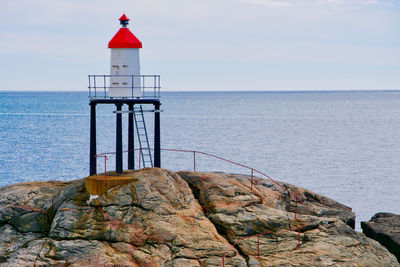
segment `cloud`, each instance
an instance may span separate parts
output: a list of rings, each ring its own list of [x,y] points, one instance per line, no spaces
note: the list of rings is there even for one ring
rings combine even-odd
[[[195,76],[197,69],[191,73],[184,66],[217,65],[224,69],[229,69],[233,84],[239,76],[245,80],[242,71],[257,72],[256,66],[287,64],[299,69],[308,64],[357,65],[391,67],[400,65],[400,38],[397,33],[400,26],[396,10],[398,2],[387,0],[190,0],[84,0],[19,0],[3,2],[0,11],[0,55],[3,67],[8,65],[23,66],[29,55],[52,63],[52,68],[63,73],[71,73],[70,69],[64,66],[79,64],[83,73],[108,72],[109,52],[106,45],[119,27],[118,19],[124,11],[132,20],[130,25],[133,32],[142,40],[144,47],[141,52],[141,60],[146,72],[150,73],[154,70],[159,73],[186,72],[189,78]],[[33,61],[25,65],[35,66],[36,70],[45,73],[49,72],[48,66]],[[0,83],[9,78],[12,85],[12,75],[18,76],[18,69],[7,68],[8,74]],[[236,64],[240,65],[236,68],[230,68]]]
[[[379,4],[378,0],[364,0],[363,3],[363,4],[368,5],[375,5]]]
[[[83,35],[58,32],[60,33],[0,33],[0,40],[7,40],[0,43],[0,54],[9,54],[13,55],[28,54],[37,55],[43,58],[64,62],[86,62],[90,61],[94,62],[98,56],[103,54],[106,47],[106,43],[100,46],[98,44],[103,40],[99,37],[88,35]]]
[[[178,0],[148,0],[144,1],[132,0],[89,0],[85,1],[75,0],[40,0],[34,1],[21,0],[17,1],[6,1],[0,11],[0,53],[12,53],[20,51],[69,57],[74,55],[87,59],[106,47],[108,41],[118,28],[117,18],[125,11],[133,20],[131,27],[144,41],[149,40],[161,47],[173,43],[178,47],[182,43],[189,47],[206,40],[204,46],[212,48],[214,43],[221,42],[228,47],[241,39],[241,43],[250,41],[248,45],[273,43],[277,44],[291,42],[293,46],[297,43],[312,42],[324,43],[329,42],[344,43],[359,38],[369,41],[375,35],[382,39],[380,33],[398,28],[385,13],[372,10],[361,12],[331,9],[332,5],[345,7],[356,6],[362,7],[387,3],[387,0],[217,0],[194,0],[190,1]],[[15,20],[17,13],[22,19]],[[369,34],[371,38],[365,38]]]
[[[294,7],[341,7],[341,8],[362,6],[365,5],[393,5],[393,2],[390,0],[239,0],[243,3],[260,6],[261,7]]]
[[[293,2],[292,4],[289,0],[239,0],[243,3],[260,6],[265,7],[288,7],[293,6]]]

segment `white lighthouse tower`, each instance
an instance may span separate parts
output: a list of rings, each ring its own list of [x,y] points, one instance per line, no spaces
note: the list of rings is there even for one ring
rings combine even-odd
[[[160,75],[141,75],[140,71],[139,50],[143,46],[140,41],[127,27],[129,20],[124,13],[119,20],[122,26],[109,43],[108,46],[111,50],[111,75],[88,75],[89,86],[90,122],[90,176],[97,174],[96,164],[98,156],[105,156],[105,154],[97,154],[96,142],[96,106],[101,104],[110,105],[115,105],[116,127],[115,155],[116,173],[123,173],[123,149],[122,120],[123,106],[127,105],[129,109],[128,114],[128,169],[135,169],[135,142],[137,142],[141,161],[143,167],[161,167],[160,105]],[[154,111],[154,148],[150,147],[142,105],[153,105],[154,109],[149,111]],[[136,127],[137,139],[134,137],[134,130]]]
[[[109,43],[107,47],[111,49],[111,68],[110,75],[111,73],[109,92],[109,96],[115,98],[139,98],[143,95],[140,76],[140,70],[139,49],[142,48],[142,43],[127,27],[128,23],[130,19],[124,14],[119,19],[122,26]]]

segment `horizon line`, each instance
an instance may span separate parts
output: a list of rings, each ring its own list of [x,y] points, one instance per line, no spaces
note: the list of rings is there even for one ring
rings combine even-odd
[[[269,93],[273,93],[286,92],[290,93],[303,92],[400,92],[400,89],[334,89],[322,90],[324,89],[316,90],[312,89],[308,90],[299,90],[293,89],[295,90],[180,90],[173,91],[169,90],[162,91],[159,93],[219,93],[264,93],[262,92]],[[19,89],[13,90],[1,90],[0,88],[0,93],[16,93],[21,92],[34,93],[87,93],[87,90],[56,90],[58,91],[50,90],[17,90]]]

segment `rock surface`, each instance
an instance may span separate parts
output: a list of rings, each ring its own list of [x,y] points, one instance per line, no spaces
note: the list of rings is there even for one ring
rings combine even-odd
[[[387,248],[388,250],[396,256],[400,263],[400,215],[389,213],[377,213],[371,218],[369,222],[361,222],[361,226],[365,235],[377,241]]]
[[[353,230],[349,225],[354,227],[354,215],[349,208],[333,200],[304,189],[285,183],[280,183],[283,188],[268,180],[255,178],[253,192],[249,189],[251,177],[244,175],[237,175],[218,173],[207,173],[177,172],[189,185],[205,211],[206,216],[213,222],[220,234],[232,244],[237,242],[236,247],[241,254],[246,258],[250,266],[400,266],[394,256],[376,242]],[[297,204],[297,220],[295,215],[296,203],[294,195],[303,200],[305,205]],[[300,250],[298,246],[298,229],[300,225]],[[289,189],[290,195],[283,189]]]
[[[353,230],[350,226],[354,226],[354,215],[349,208],[330,199],[301,188],[281,182],[283,188],[263,179],[256,178],[253,192],[249,187],[250,177],[243,175],[231,175],[223,173],[204,173],[182,172],[174,173],[167,170],[154,168],[127,172],[136,178],[135,182],[113,188],[98,197],[91,196],[86,192],[83,179],[70,182],[33,182],[16,184],[0,188],[0,266],[83,266],[221,266],[222,262],[227,266],[399,266],[394,256],[378,243]],[[300,248],[297,246],[300,228]],[[295,194],[299,197],[297,206]],[[290,194],[283,189],[292,190]]]

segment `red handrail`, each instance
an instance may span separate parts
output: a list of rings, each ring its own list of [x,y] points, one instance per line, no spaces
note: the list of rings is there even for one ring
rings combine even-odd
[[[309,224],[311,217],[309,211],[304,202],[298,195],[293,193],[266,174],[253,168],[247,166],[215,155],[199,151],[190,150],[174,149],[166,149],[160,149],[163,151],[181,152],[188,153],[193,153],[193,169],[196,173],[196,153],[200,154],[221,160],[237,166],[239,166],[251,170],[251,181],[250,190],[253,191],[253,179],[254,173],[258,173],[268,179],[273,183],[285,191],[289,194],[289,201],[294,195],[295,201],[295,220],[298,220],[297,215],[298,207],[297,209],[298,201],[303,206],[307,213],[307,222],[304,224],[299,226],[299,225],[289,229],[283,229],[280,231],[274,233],[279,234],[296,230],[298,231],[298,247],[300,250],[301,242],[300,235],[301,229],[305,227]],[[257,257],[260,258],[259,251],[259,238],[260,236],[273,233],[271,230],[266,232],[257,234],[244,237],[239,239],[231,245],[231,249],[234,248],[237,243],[243,240],[257,236]],[[96,157],[101,156],[105,157],[105,161],[108,159],[106,154],[115,154],[115,152],[109,152],[96,155]],[[229,251],[224,254],[224,256],[222,259],[222,267],[224,267],[225,261],[226,256]],[[134,150],[139,150],[139,170],[140,168],[140,148]],[[97,173],[97,167],[96,169],[96,175]],[[128,152],[127,150],[123,152]]]
[[[96,161],[96,175],[98,174],[97,171],[97,158],[100,157],[104,157],[105,162],[104,165],[105,169],[104,174],[104,178],[106,178],[106,164],[108,159],[107,155],[105,155],[104,153],[102,154],[95,155]]]

